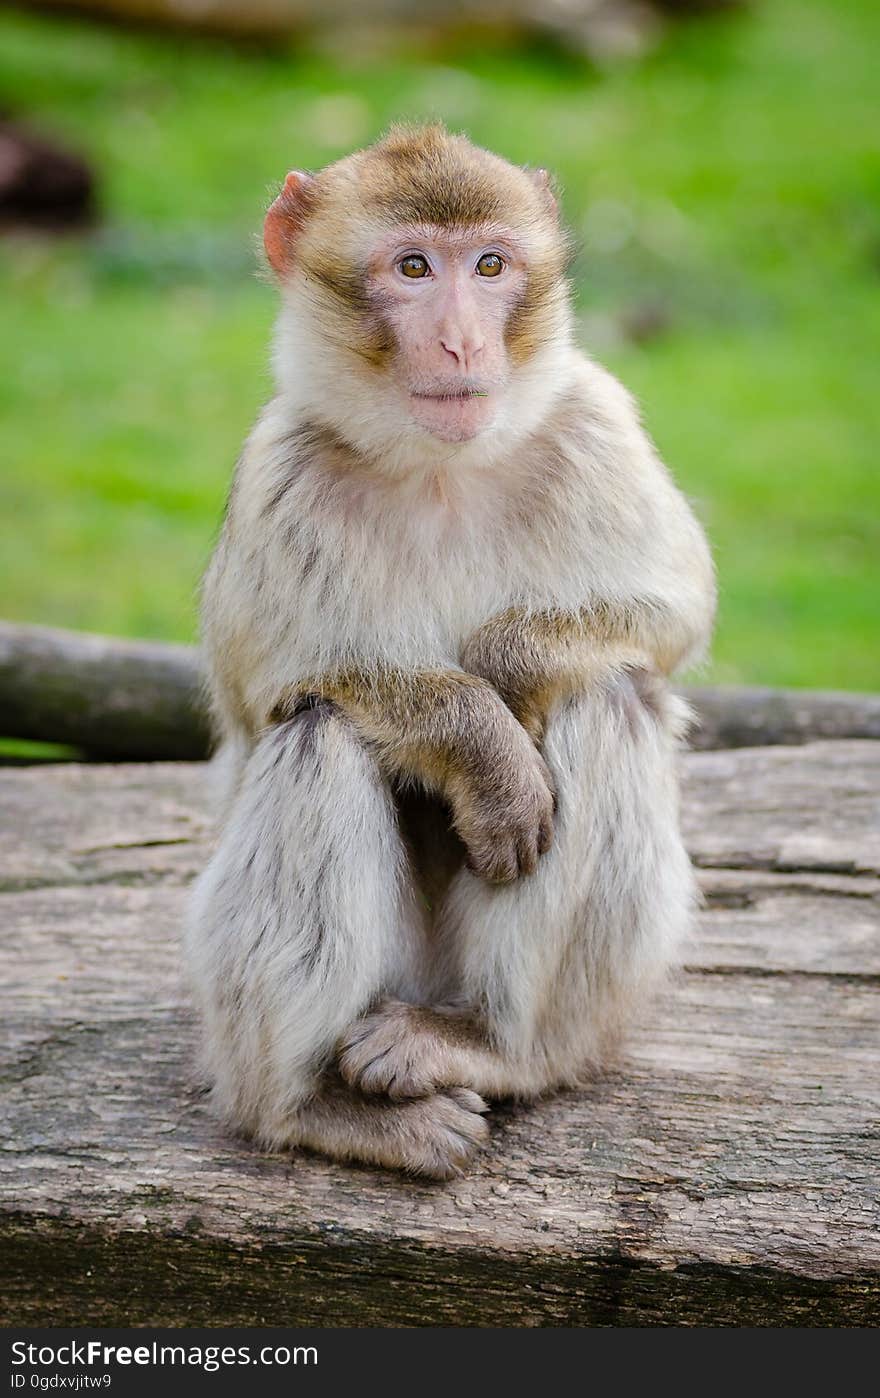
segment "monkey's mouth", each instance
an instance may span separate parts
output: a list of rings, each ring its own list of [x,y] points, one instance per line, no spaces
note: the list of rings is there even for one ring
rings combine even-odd
[[[427,432],[443,441],[454,443],[468,441],[484,430],[492,417],[493,409],[489,390],[471,385],[456,385],[448,384],[433,390],[410,390],[410,408],[413,419]]]
[[[476,398],[487,398],[489,395],[487,390],[473,389],[463,389],[451,392],[429,393],[413,392],[411,396],[421,401],[438,402],[443,403],[448,402],[453,403],[465,401]]]

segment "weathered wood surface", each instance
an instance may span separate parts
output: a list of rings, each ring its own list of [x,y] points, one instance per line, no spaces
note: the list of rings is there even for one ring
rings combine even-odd
[[[131,640],[0,622],[0,736],[69,744],[96,758],[133,761],[171,759],[198,760],[208,755],[210,737],[198,651],[188,646]],[[765,745],[789,745],[827,738],[880,738],[880,695],[738,687],[689,687],[683,690],[698,719],[690,743],[700,750]]]
[[[6,1032],[2,1055],[3,1131],[0,1249],[4,1319],[9,1323],[423,1325],[761,1324],[869,1325],[880,1319],[880,1219],[878,1167],[880,920],[880,743],[840,742],[689,755],[685,760],[685,825],[708,901],[686,970],[636,1036],[625,1059],[592,1088],[528,1108],[496,1110],[491,1146],[472,1176],[432,1186],[306,1156],[262,1156],[219,1131],[191,1079],[194,1033],[179,975],[177,941],[188,881],[204,861],[209,839],[209,803],[199,767],[175,765],[17,769],[0,774],[0,905]]]

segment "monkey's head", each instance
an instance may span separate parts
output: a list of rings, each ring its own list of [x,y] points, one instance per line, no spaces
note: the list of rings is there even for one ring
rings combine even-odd
[[[394,128],[382,141],[315,174],[292,172],[265,217],[264,242],[268,261],[280,283],[285,304],[275,361],[281,380],[292,392],[319,398],[319,409],[346,437],[380,448],[390,443],[463,443],[535,415],[535,380],[552,376],[569,341],[569,303],[564,273],[568,250],[547,172],[523,170],[436,125],[420,128]]]

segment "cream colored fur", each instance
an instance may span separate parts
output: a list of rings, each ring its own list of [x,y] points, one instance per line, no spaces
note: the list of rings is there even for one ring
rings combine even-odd
[[[487,1028],[489,1051],[470,1086],[491,1094],[530,1094],[579,1079],[677,953],[691,921],[695,886],[678,831],[675,762],[683,711],[674,699],[647,705],[621,666],[621,658],[655,670],[660,652],[696,660],[708,641],[714,605],[713,572],[703,533],[641,428],[631,399],[615,379],[572,347],[568,308],[560,299],[556,339],[513,375],[493,428],[462,446],[440,443],[412,426],[386,376],[365,367],[344,345],[321,336],[313,291],[293,277],[286,290],[274,355],[279,388],[244,449],[223,534],[204,586],[204,638],[214,704],[225,745],[229,809],[215,855],[197,887],[187,941],[189,964],[206,1026],[206,1061],[218,1107],[233,1125],[274,1146],[306,1142],[345,1155],[382,1160],[352,1129],[342,1146],[308,1116],[341,1035],[382,996],[471,1007]],[[578,611],[607,604],[646,617],[657,633],[627,656],[611,650],[589,689],[551,714],[543,750],[559,791],[555,844],[533,876],[496,889],[463,869],[430,919],[420,901],[397,827],[392,796],[373,756],[338,712],[322,708],[269,727],[278,696],[302,679],[348,667],[457,667],[472,632],[505,609]],[[338,449],[298,453],[296,431],[315,422],[336,434]],[[442,1135],[452,1111],[471,1122],[461,1160],[479,1136],[475,1106],[442,1100]],[[412,1155],[390,1160],[437,1174]]]

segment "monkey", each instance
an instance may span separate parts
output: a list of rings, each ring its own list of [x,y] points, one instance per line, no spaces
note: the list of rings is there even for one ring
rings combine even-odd
[[[680,954],[696,908],[695,881],[679,830],[676,764],[689,716],[669,677],[705,654],[716,610],[714,569],[704,532],[643,428],[634,401],[618,381],[577,347],[568,272],[572,248],[548,172],[518,167],[438,124],[394,127],[375,144],[314,173],[292,171],[265,216],[264,250],[281,299],[273,350],[275,391],[244,446],[202,592],[202,633],[225,792],[217,844],[195,887],[185,943],[214,1106],[231,1128],[269,1151],[296,1148],[443,1181],[463,1172],[487,1142],[487,1102],[528,1100],[591,1080]]]

